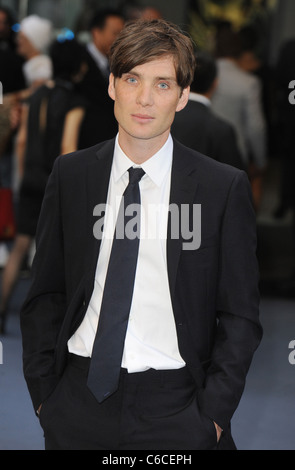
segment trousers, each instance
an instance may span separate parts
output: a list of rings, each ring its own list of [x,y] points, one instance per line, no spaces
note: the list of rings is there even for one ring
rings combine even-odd
[[[102,403],[98,403],[86,385],[90,359],[70,354],[67,366],[60,381],[52,393],[43,403],[39,419],[45,435],[45,450],[184,450],[217,449],[217,436],[213,421],[201,412],[198,402],[198,393],[194,382],[187,368],[163,371],[150,369],[144,372],[130,373],[123,369],[121,370],[118,390]]]

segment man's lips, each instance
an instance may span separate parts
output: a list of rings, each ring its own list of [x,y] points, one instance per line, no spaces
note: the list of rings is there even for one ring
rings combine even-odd
[[[138,121],[143,122],[149,122],[153,120],[155,118],[149,115],[140,114],[136,113],[137,114],[132,114],[132,118],[133,118]]]

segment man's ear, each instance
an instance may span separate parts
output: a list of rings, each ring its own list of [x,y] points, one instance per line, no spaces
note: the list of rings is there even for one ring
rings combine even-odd
[[[185,107],[187,103],[189,98],[190,88],[191,87],[186,87],[188,88],[183,89],[177,106],[176,111],[177,112],[181,111]]]
[[[113,99],[115,102],[115,78],[113,74],[111,73],[109,77],[109,82],[108,93],[112,100]]]

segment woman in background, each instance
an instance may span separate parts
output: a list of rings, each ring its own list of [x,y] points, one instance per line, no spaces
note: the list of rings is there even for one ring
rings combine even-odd
[[[8,305],[9,300],[22,263],[29,251],[36,232],[36,228],[46,185],[55,158],[61,154],[67,154],[77,149],[80,128],[85,112],[84,98],[80,96],[76,90],[77,85],[83,78],[85,71],[84,49],[77,41],[61,39],[54,42],[51,47],[50,54],[53,65],[54,79],[47,82],[36,90],[29,99],[19,132],[17,145],[18,155],[20,163],[21,181],[18,204],[17,233],[14,244],[3,272],[0,306],[0,335],[5,333]]]

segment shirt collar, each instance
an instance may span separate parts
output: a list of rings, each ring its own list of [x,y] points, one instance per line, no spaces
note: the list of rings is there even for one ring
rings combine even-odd
[[[104,70],[108,67],[108,58],[103,54],[99,51],[93,42],[92,42],[88,44],[87,43],[87,47],[88,51],[91,55],[99,67],[100,68]]]
[[[199,102],[209,107],[211,105],[211,101],[205,96],[194,92],[190,92],[189,96],[189,100]]]
[[[136,167],[140,166],[155,184],[160,187],[165,177],[170,170],[172,165],[173,147],[173,140],[170,133],[166,142],[160,150],[145,162],[141,165],[135,165],[127,156],[120,147],[118,140],[118,136],[117,134],[114,152],[113,169],[112,168],[114,180],[116,183],[128,170],[132,166]]]

